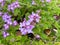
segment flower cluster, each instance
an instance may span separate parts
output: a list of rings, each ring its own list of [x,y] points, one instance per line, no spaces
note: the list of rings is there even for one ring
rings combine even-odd
[[[5,0],[0,0],[1,7],[2,6],[4,6],[5,2]]]
[[[42,17],[38,17],[40,16],[36,13],[36,15],[33,11],[32,14],[29,16],[27,17],[32,21],[39,22],[39,19]]]
[[[4,16],[3,14],[2,18],[6,24],[11,25],[17,25],[17,21],[16,20],[12,22],[11,15],[7,14],[9,13],[4,13]]]
[[[13,4],[8,5],[8,11],[14,11],[15,8],[19,8],[20,7],[19,2],[15,1],[17,2],[11,3]]]
[[[4,13],[2,16],[3,21],[4,19],[5,24],[3,26],[4,28],[3,37],[5,37],[9,35],[9,33],[5,31],[9,29],[9,25],[13,25],[12,24],[11,16],[7,13]]]
[[[33,33],[32,29],[36,26],[34,25],[39,22],[40,16],[38,15],[39,11],[36,13],[32,12],[32,13],[29,17],[28,15],[29,20],[27,21],[25,18],[24,21],[20,23],[20,27],[19,30],[21,31],[22,35],[26,35],[28,33]],[[5,37],[9,35],[10,34],[6,31],[10,28],[8,27],[12,25],[15,26],[18,24],[16,20],[12,21],[11,17],[13,17],[7,13],[9,12],[3,13],[4,12],[0,12],[0,15],[5,23],[3,26],[4,31],[3,32],[3,36]],[[12,11],[13,13],[14,9],[19,8],[20,8],[19,2],[17,1],[15,2],[11,3],[13,4],[8,5],[8,11]],[[5,0],[0,0],[0,4],[3,6],[5,2]],[[32,0],[32,5],[35,5],[36,4],[34,0]]]
[[[28,33],[32,32],[32,29],[35,27],[33,25],[28,24],[28,22],[25,20],[22,23],[20,23],[20,29],[19,30],[21,31],[22,35],[26,35]],[[30,22],[29,23],[30,23]]]
[[[6,32],[8,30],[10,25],[16,26],[18,24],[16,20],[15,19],[12,23],[11,15],[10,15],[7,13],[0,12],[0,16],[1,16],[5,23],[3,26],[4,31],[3,32],[3,37],[7,37],[9,34],[10,33]]]
[[[10,25],[12,25],[12,22],[11,17],[8,13],[4,13],[4,16],[3,14],[2,18],[4,21],[6,23]]]
[[[34,23],[40,22],[39,21],[40,17],[36,12],[36,15],[33,11],[32,13],[29,17],[28,15],[29,20],[27,22],[25,18],[24,21],[20,23],[20,27],[19,30],[21,31],[22,35],[26,35],[28,33],[33,33],[32,29],[35,27]],[[32,24],[32,23],[33,23],[34,24]]]

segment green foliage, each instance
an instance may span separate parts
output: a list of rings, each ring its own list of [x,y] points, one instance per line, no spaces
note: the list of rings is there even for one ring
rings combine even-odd
[[[56,14],[56,15],[60,15],[60,7],[57,5],[60,4],[60,0],[56,1],[56,0],[51,0],[51,2],[50,3],[47,3],[47,2],[42,3],[41,0],[35,0],[36,5],[32,5],[31,3],[32,3],[32,0],[18,0],[19,1],[19,3],[21,5],[21,8],[18,8],[14,10],[14,16],[18,16],[18,18],[17,19],[21,19],[22,16],[25,15],[25,17],[28,20],[28,17],[32,12],[36,12],[36,10],[41,10],[40,14],[39,15],[41,16],[40,22],[38,24],[36,24],[35,28],[33,30],[34,31],[34,34],[39,34],[41,38],[43,39],[39,41],[36,41],[36,40],[31,40],[27,38],[27,36],[18,36],[16,35],[16,31],[19,28],[19,25],[18,25],[14,27],[14,26],[10,26],[10,29],[6,31],[10,33],[10,36],[7,37],[7,38],[3,38],[3,36],[2,36],[2,29],[0,29],[0,44],[3,44],[3,45],[60,45],[60,43],[56,43],[57,42],[60,41],[60,22],[57,21],[53,17]],[[54,33],[54,34],[56,34],[57,38],[55,44],[53,44],[53,41],[52,41],[54,39],[52,38],[54,35],[51,37],[51,36],[50,37],[46,35],[44,32],[44,29],[48,29],[49,28],[49,29],[52,29],[53,28],[52,25],[54,25],[57,28],[57,31],[58,33]],[[7,7],[8,7],[8,4],[11,4],[12,2],[15,2],[15,0],[6,0],[6,4],[2,7],[3,10],[2,10],[2,12],[7,12]],[[2,18],[0,17],[0,27],[2,27],[4,23],[4,21],[2,20]],[[46,44],[44,42],[45,40],[48,42]],[[9,12],[9,14],[13,14]],[[46,6],[43,6],[43,4]],[[13,18],[12,20],[14,20]],[[51,31],[53,31],[51,30]],[[31,44],[31,43],[33,43]],[[52,32],[53,33],[53,32]],[[52,35],[52,34],[51,34]],[[44,41],[43,41],[44,40]]]

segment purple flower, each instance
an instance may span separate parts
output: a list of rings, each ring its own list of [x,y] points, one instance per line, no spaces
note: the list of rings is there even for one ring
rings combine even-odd
[[[36,5],[36,4],[34,0],[32,0],[32,5]]]
[[[7,24],[12,25],[12,21],[9,21],[8,19]]]
[[[26,25],[26,19],[24,19],[24,21],[20,23],[20,27],[22,27]]]
[[[32,25],[26,25],[21,27],[20,25],[20,28],[23,28],[27,30],[31,30],[35,27]]]
[[[29,33],[33,33],[33,31],[31,30],[26,31]]]
[[[32,32],[32,30],[34,27],[32,24],[31,26],[29,21],[28,24],[26,20],[24,20],[21,24],[20,22],[20,26],[19,30],[21,31],[22,35],[26,35],[28,33]]]
[[[8,13],[4,13],[4,15],[2,17],[4,21],[5,22],[10,25],[12,25],[12,22],[10,14],[9,16]]]
[[[1,3],[2,8],[3,7],[5,3],[5,1]]]
[[[31,30],[35,27],[34,26],[29,24],[31,23],[29,21],[28,24],[26,20],[24,20],[21,24],[20,22],[20,27],[25,28]]]
[[[4,13],[0,12],[0,16],[2,16],[2,14]]]
[[[4,0],[0,0],[0,3],[4,2]]]
[[[28,19],[30,20],[26,21],[26,25],[30,25],[32,21],[33,20]]]
[[[46,2],[51,2],[51,0],[46,0]]]
[[[14,27],[15,26],[18,24],[16,20],[13,22]]]
[[[22,34],[22,35],[26,35],[27,33],[31,33],[33,28],[35,27],[33,26],[29,26],[31,25],[24,27],[20,28],[20,30]]]
[[[8,5],[8,11],[14,11],[14,9],[12,5]]]
[[[4,1],[2,0],[0,0],[0,3]]]
[[[9,29],[9,25],[8,24],[4,24],[4,30],[8,30]]]
[[[0,0],[1,6],[4,6],[5,2],[5,0]]]
[[[39,22],[39,21],[41,17],[36,13],[36,15],[33,11],[32,14],[29,16],[27,17],[32,21]]]
[[[16,8],[18,7],[19,8],[20,7],[19,2],[16,2],[12,4],[15,4],[13,5],[15,9]]]
[[[21,33],[22,35],[26,35],[27,34],[27,30],[24,29],[26,28],[20,28]]]
[[[5,32],[3,32],[3,36],[5,39],[8,35],[9,37],[9,33]]]
[[[17,1],[15,2],[11,3],[13,4],[8,5],[8,11],[14,11],[14,9],[19,8],[20,8],[19,2]]]
[[[38,13],[33,13],[32,11],[32,13],[29,17],[28,15],[29,20],[27,22],[25,18],[24,21],[20,23],[20,27],[19,30],[21,31],[22,35],[26,35],[28,33],[33,33],[32,29],[36,26],[32,24],[31,25],[32,21],[34,23],[39,22],[39,20],[41,17],[37,14],[41,11],[36,12]],[[34,21],[35,21],[36,22],[34,22]]]

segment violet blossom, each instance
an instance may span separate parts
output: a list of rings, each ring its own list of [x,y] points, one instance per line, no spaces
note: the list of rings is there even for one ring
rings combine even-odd
[[[4,30],[8,30],[9,29],[9,25],[8,24],[4,24]]]
[[[5,2],[5,0],[0,0],[1,7],[2,6],[4,6]]]
[[[20,7],[20,6],[18,1],[14,2],[12,4],[8,5],[8,11],[15,11],[13,10]]]
[[[8,33],[4,31],[3,33],[3,37],[5,38],[10,35],[8,34],[10,33]]]
[[[24,20],[21,24],[20,22],[20,27],[30,29],[32,30],[34,27],[33,25],[28,24],[26,20]],[[29,21],[29,23],[30,23],[30,22]]]
[[[2,17],[4,21],[5,22],[10,25],[12,25],[12,22],[10,14],[9,16],[8,13],[4,13],[4,15]]]
[[[30,25],[26,23],[26,20],[24,20],[21,24],[20,22],[20,26],[19,30],[21,31],[22,35],[26,35],[28,33],[32,32],[32,29],[35,27],[32,25]],[[29,23],[30,23],[30,22],[29,21]]]
[[[33,13],[29,16],[27,17],[32,21],[39,22],[39,21],[41,17],[36,13],[32,12]]]
[[[34,0],[32,0],[32,5],[36,5],[36,4]]]
[[[16,26],[18,24],[16,20],[14,22],[13,20],[13,25]]]
[[[46,0],[46,2],[51,2],[51,0]]]
[[[35,25],[31,24],[33,21],[34,23],[39,22],[39,20],[41,17],[38,15],[38,13],[34,13],[32,12],[32,14],[30,16],[28,16],[29,19],[27,22],[25,18],[24,21],[20,23],[20,28],[19,29],[21,31],[22,35],[26,35],[27,33],[33,33],[32,29],[35,27]],[[35,21],[35,22],[34,21]]]

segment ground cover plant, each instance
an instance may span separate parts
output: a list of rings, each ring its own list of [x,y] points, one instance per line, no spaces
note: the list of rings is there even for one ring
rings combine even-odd
[[[60,0],[0,0],[0,45],[60,45]]]

